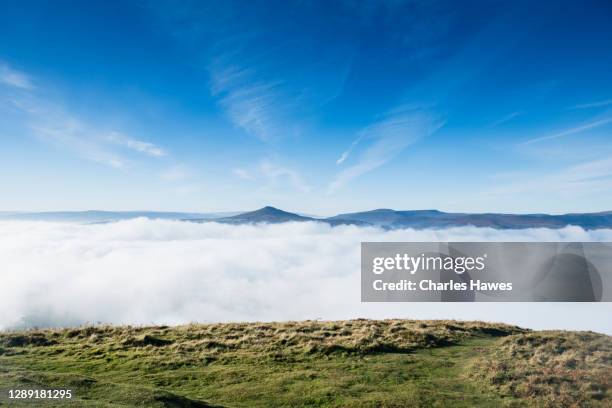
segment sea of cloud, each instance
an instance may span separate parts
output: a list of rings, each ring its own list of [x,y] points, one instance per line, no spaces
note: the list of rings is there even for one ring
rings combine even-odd
[[[214,223],[197,223],[139,218],[115,223],[88,225],[68,223],[0,221],[0,328],[66,326],[88,323],[137,324],[172,324],[199,322],[367,318],[449,318],[471,320],[501,321],[534,328],[558,328],[591,330],[612,333],[612,303],[476,303],[454,304],[432,303],[360,303],[360,241],[612,241],[612,230],[586,231],[577,227],[558,229],[495,230],[488,228],[463,227],[440,230],[386,230],[351,226],[331,227],[321,223],[291,223],[272,225],[229,225]]]

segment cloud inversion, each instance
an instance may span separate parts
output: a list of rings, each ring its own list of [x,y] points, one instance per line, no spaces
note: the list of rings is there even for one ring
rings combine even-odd
[[[347,226],[333,228],[321,223],[294,223],[254,226],[155,220],[141,218],[108,224],[86,225],[63,223],[9,221],[0,222],[0,259],[2,263],[0,329],[22,326],[62,326],[96,322],[133,324],[306,319],[339,319],[359,317],[452,318],[502,321],[540,328],[549,327],[583,329],[612,332],[609,319],[610,305],[606,303],[596,304],[478,304],[364,304],[360,302],[360,241],[612,241],[612,230],[586,231],[572,226],[558,230],[536,229],[506,231],[471,227],[418,231],[410,230],[384,231],[379,229]]]

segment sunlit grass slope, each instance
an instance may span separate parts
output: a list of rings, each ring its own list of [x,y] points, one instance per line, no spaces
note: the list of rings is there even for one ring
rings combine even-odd
[[[124,327],[102,326],[0,333],[0,405],[8,403],[6,389],[72,389],[73,401],[45,401],[44,406],[121,407],[203,407],[212,406],[235,407],[454,407],[609,406],[612,401],[609,394],[612,358],[611,337],[592,333],[552,332],[531,332],[513,326],[476,322],[388,320],[353,320],[332,322],[241,323],[145,327]],[[43,406],[43,401],[23,402],[22,406]]]

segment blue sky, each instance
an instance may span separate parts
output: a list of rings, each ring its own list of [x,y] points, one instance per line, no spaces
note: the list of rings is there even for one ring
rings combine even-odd
[[[196,211],[245,210],[268,205],[317,214],[378,208],[415,209],[435,208],[448,211],[563,212],[612,210],[612,5],[605,1],[558,2],[434,1],[394,1],[327,1],[113,2],[41,1],[3,2],[0,20],[0,210],[173,210]]]

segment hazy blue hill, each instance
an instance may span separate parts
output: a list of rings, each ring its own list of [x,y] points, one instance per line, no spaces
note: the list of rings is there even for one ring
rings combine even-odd
[[[342,214],[329,218],[331,220],[360,221],[388,228],[441,228],[457,226],[468,226],[487,227],[503,229],[544,228],[560,228],[570,225],[575,225],[587,229],[612,228],[612,212],[555,215],[541,214],[508,214],[486,213],[482,214],[456,213],[447,213],[436,210],[426,210],[398,211],[390,209],[378,209],[370,211]]]
[[[103,211],[91,210],[89,211],[42,212],[18,213],[20,212],[7,213],[0,213],[0,220],[49,221],[68,222],[91,223],[97,223],[117,221],[143,217],[154,219],[186,220],[195,219],[213,219],[235,214],[236,213],[195,213],[173,212],[135,211]]]
[[[275,224],[287,222],[319,222],[328,224],[333,226],[344,225],[372,225],[370,223],[359,220],[355,220],[328,218],[316,218],[289,212],[271,206],[267,206],[257,210],[228,217],[219,218],[213,221],[232,224],[256,224],[260,223]],[[200,222],[206,222],[212,220],[196,220]]]
[[[565,223],[573,225],[578,225],[588,229],[607,228],[612,228],[612,212],[602,212],[598,213],[569,214],[559,216]]]
[[[308,217],[285,211],[269,206],[267,206],[257,210],[236,215],[233,216],[220,218],[214,221],[234,224],[253,223],[279,223],[295,221],[299,222],[308,221],[318,221],[314,218]]]
[[[336,222],[343,221],[358,221],[378,226],[391,227],[412,220],[416,221],[421,220],[429,220],[437,218],[441,212],[436,210],[425,210],[403,211],[398,211],[390,209],[377,209],[371,211],[343,214],[328,218],[327,220]]]

